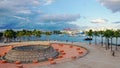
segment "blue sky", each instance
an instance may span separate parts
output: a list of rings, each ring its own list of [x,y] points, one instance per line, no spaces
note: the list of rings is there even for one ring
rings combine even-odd
[[[60,30],[65,28],[82,29],[80,30],[93,29],[99,30],[104,29],[119,29],[120,23],[120,0],[23,0],[25,1],[19,0],[0,0],[0,28],[1,30],[6,29],[34,29],[51,30]]]

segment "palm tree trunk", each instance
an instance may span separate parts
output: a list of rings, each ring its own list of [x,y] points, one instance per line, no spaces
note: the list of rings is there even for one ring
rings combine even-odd
[[[101,46],[103,46],[103,40],[101,35]]]
[[[10,42],[10,38],[7,38],[7,42],[9,43]]]
[[[109,44],[110,46],[109,42],[109,38],[106,39],[107,45],[106,46],[106,50],[109,49]]]
[[[112,37],[111,39],[111,52],[112,50]]]
[[[103,45],[103,36],[102,38],[102,47]]]
[[[107,51],[108,42],[108,39],[106,37],[106,44],[105,47]]]
[[[89,45],[91,45],[91,40],[89,40]]]
[[[96,35],[95,38],[95,46],[97,44],[96,39]]]
[[[110,48],[109,37],[108,39],[108,50]]]
[[[116,51],[117,49],[117,44],[118,38],[116,36]]]
[[[89,40],[89,45],[91,45],[91,40]],[[91,36],[88,37],[91,38]]]
[[[109,49],[109,37],[107,40],[108,46],[107,44],[107,49]]]

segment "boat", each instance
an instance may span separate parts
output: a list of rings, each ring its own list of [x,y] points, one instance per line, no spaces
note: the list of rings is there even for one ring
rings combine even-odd
[[[92,40],[92,38],[88,38],[88,37],[83,40]]]

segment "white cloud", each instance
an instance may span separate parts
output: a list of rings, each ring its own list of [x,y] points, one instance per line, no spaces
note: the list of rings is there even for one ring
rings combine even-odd
[[[108,20],[99,18],[100,19],[97,19],[91,20],[91,23],[104,23],[108,22]]]
[[[120,0],[99,0],[99,1],[101,4],[109,9],[110,9],[114,12],[120,12]]]
[[[60,21],[65,22],[74,21],[80,18],[80,15],[78,14],[47,14],[42,16],[41,16],[40,20],[48,22],[50,21],[55,22],[62,22]]]
[[[12,14],[15,14],[15,13],[23,13],[23,14],[28,14],[28,13],[31,13],[32,9],[30,9],[31,7],[38,7],[42,5],[48,5],[54,2],[54,0],[0,0],[0,14],[2,14],[6,12],[6,13],[10,13],[11,14],[12,13]],[[4,11],[6,11],[4,12]]]
[[[76,28],[77,26],[73,24],[67,23],[68,22],[74,21],[78,19],[79,17],[80,19],[80,15],[78,14],[46,14],[39,8],[42,6],[44,6],[52,4],[55,1],[53,0],[0,0],[0,29],[19,29],[24,28],[31,29],[29,28],[34,29],[34,28],[39,29],[62,29],[68,27],[72,27]],[[45,23],[45,22],[49,22],[50,23]],[[58,23],[59,22],[61,23]]]
[[[48,5],[54,2],[54,0],[42,0],[46,3],[43,5]]]
[[[25,22],[30,22],[30,21],[27,16],[25,19],[24,17],[16,16],[12,16],[17,19],[27,21]]]
[[[106,26],[95,26],[97,27],[93,26],[88,26],[90,27],[86,29],[87,31],[91,29],[94,31],[99,30],[97,31],[101,30],[112,29],[119,29],[118,26],[114,25],[108,25]]]

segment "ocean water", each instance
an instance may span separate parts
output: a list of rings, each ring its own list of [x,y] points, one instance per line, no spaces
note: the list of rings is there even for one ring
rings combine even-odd
[[[43,37],[39,38],[44,41],[45,40],[49,40],[47,39],[54,41],[54,40],[61,41],[75,42],[84,42],[89,43],[89,41],[83,40],[89,36],[70,36],[67,34],[61,35],[63,36],[59,35],[54,35],[56,34],[52,35],[48,37],[47,37],[44,35],[41,36]],[[101,37],[97,37],[96,39],[97,43],[101,43]],[[116,38],[113,38],[112,43],[115,44],[116,44]],[[95,41],[95,37],[93,35],[93,40],[90,42],[94,43]],[[120,38],[118,38],[118,44],[120,44]],[[103,38],[103,43],[105,43],[105,38]],[[108,41],[111,42],[111,40]]]
[[[75,42],[84,42],[89,43],[89,41],[83,40],[89,36],[78,36],[80,35],[76,36],[71,36],[67,34],[61,35],[54,34],[52,35],[51,35],[47,37],[46,35],[42,35],[39,39],[39,40],[44,41],[50,39],[48,40],[55,41],[62,41]],[[96,38],[97,39],[97,43],[101,43],[101,38],[99,37]],[[113,44],[117,43],[116,42],[116,39],[114,37],[113,39]],[[92,38],[94,39],[90,42],[94,43],[95,42],[95,37]],[[36,38],[34,37],[30,37],[33,39],[31,40],[36,40]],[[118,38],[118,44],[120,44],[120,38]],[[105,38],[103,38],[103,43],[105,43]]]
[[[39,38],[39,39],[40,40],[43,41],[47,40],[56,41],[62,41],[75,42],[87,42],[83,39],[87,37],[85,36],[80,36],[82,37],[78,36],[69,36],[68,34],[60,35],[54,34],[49,36],[43,35]],[[32,36],[33,37],[30,37],[31,42],[33,40],[39,40],[38,39],[38,37],[37,39],[35,38],[37,37]],[[23,39],[25,42],[27,40],[24,36]]]
[[[67,34],[60,35],[56,34],[53,34],[49,36],[43,35],[41,37],[37,38],[34,36],[28,37],[30,38],[26,37],[22,37],[22,41],[28,41],[28,39],[31,41],[35,41],[39,40],[43,41],[47,40],[56,41],[61,41],[74,42],[84,42],[89,43],[89,41],[83,40],[88,37],[86,36],[78,36],[80,35],[75,36],[71,36]],[[99,37],[97,37],[97,43],[101,43],[101,38]],[[94,43],[95,41],[95,37],[92,38],[94,39],[90,42]],[[114,45],[116,40],[114,37],[113,39],[113,43]],[[120,44],[120,38],[118,38],[118,44]],[[103,38],[103,42],[105,43],[105,38]]]

